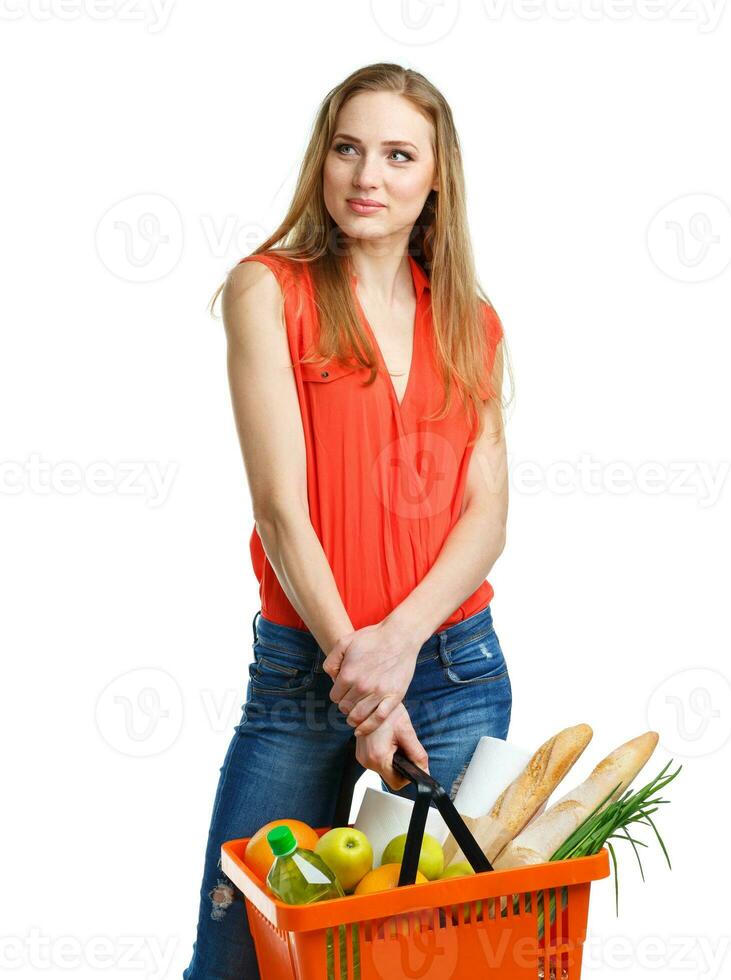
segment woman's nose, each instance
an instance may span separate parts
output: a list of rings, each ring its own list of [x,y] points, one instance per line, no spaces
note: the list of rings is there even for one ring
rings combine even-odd
[[[360,189],[372,189],[380,185],[381,179],[379,164],[373,160],[365,159],[356,170],[353,183]]]

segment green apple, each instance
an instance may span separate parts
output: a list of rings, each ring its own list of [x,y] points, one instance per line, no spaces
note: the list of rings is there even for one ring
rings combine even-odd
[[[449,865],[439,876],[440,879],[447,879],[467,875],[471,875],[475,874],[474,870],[468,861],[460,861]]]
[[[467,875],[473,875],[476,873],[467,860],[453,863],[446,868],[440,876],[440,880],[444,880]],[[464,918],[465,922],[470,922],[471,918],[471,911],[469,903],[465,903],[464,907]],[[476,907],[476,914],[478,922],[482,920],[482,901],[478,900]],[[453,918],[454,923],[457,923],[456,913]]]
[[[442,847],[438,840],[428,833],[424,833],[418,864],[418,870],[429,880],[434,880],[440,876],[444,868],[444,856]],[[393,838],[387,845],[383,852],[380,864],[397,863],[402,864],[407,834],[400,834]]]
[[[360,880],[373,868],[373,849],[367,837],[361,830],[349,827],[336,827],[322,834],[314,850],[335,874],[346,893],[351,893]]]

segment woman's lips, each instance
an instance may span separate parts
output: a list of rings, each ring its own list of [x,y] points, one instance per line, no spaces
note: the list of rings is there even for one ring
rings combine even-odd
[[[363,201],[356,199],[348,199],[347,202],[352,211],[358,214],[365,215],[371,214],[381,210],[386,206],[378,203]]]

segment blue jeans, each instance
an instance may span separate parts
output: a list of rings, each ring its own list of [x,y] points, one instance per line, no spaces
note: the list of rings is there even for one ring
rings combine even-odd
[[[323,670],[324,654],[311,633],[273,623],[257,613],[253,620],[254,643],[245,702],[222,766],[214,803],[204,863],[197,930],[192,959],[182,976],[187,980],[255,980],[260,976],[241,893],[220,869],[220,847],[227,840],[251,836],[267,821],[290,817],[316,827],[332,825],[347,745],[354,731],[329,696],[333,681]],[[509,675],[489,607],[431,636],[420,648],[412,681],[404,700],[415,730],[428,755],[430,773],[453,797],[456,790],[455,781],[466,767],[482,735],[507,739],[513,697]],[[413,799],[416,787],[410,783],[396,794]],[[393,792],[382,779],[382,790]]]

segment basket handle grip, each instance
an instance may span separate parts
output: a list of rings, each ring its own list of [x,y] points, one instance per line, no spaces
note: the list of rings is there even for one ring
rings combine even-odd
[[[412,810],[398,885],[414,884],[429,805],[433,799],[446,824],[475,872],[492,871],[492,866],[441,785],[432,776],[421,769],[400,751],[395,751],[392,762],[393,768],[417,786],[417,797]],[[354,736],[348,740],[339,795],[335,809],[332,826],[346,826],[348,823],[354,788],[363,770],[356,758],[356,741]]]

